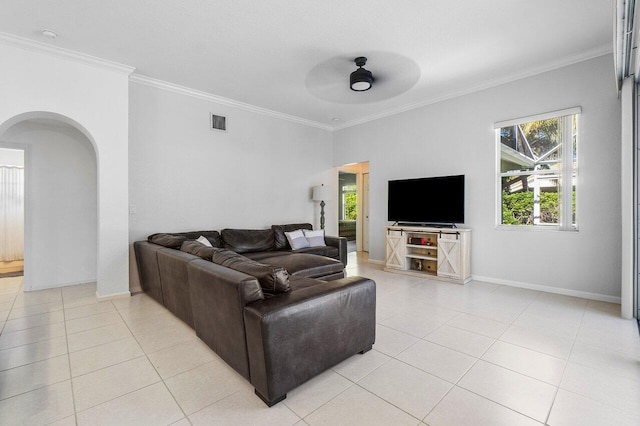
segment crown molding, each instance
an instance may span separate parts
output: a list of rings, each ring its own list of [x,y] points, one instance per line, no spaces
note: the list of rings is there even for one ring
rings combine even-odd
[[[513,74],[509,76],[493,80],[462,90],[453,92],[437,97],[426,99],[422,101],[358,119],[346,122],[340,125],[331,127],[334,131],[355,126],[408,111],[477,92],[547,72],[613,53],[613,49],[610,44],[606,44],[590,50],[540,67],[534,68],[525,72]]]
[[[613,47],[608,43],[577,55],[571,56],[555,62],[520,73],[497,79],[464,89],[385,111],[336,125],[329,125],[296,116],[275,111],[194,89],[135,73],[135,67],[122,64],[89,55],[6,33],[0,32],[0,44],[12,46],[63,59],[129,75],[129,81],[136,83],[169,91],[196,98],[295,123],[330,131],[340,130],[441,102],[554,70],[591,59],[613,53]]]
[[[164,90],[207,101],[221,104],[251,112],[275,118],[329,131],[333,129],[332,127],[318,122],[256,106],[220,96],[157,79],[136,73],[132,73],[129,78],[130,82],[136,83]]]
[[[120,72],[129,75],[135,70],[135,67],[121,64],[78,52],[66,49],[6,33],[0,32],[0,43],[7,45],[24,49],[39,53],[44,54],[71,61],[98,67],[112,71]]]

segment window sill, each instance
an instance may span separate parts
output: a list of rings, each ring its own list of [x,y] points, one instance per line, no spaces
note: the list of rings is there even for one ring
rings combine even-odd
[[[563,229],[558,226],[552,225],[523,226],[521,225],[504,225],[500,224],[495,226],[495,229],[501,231],[514,231],[537,232],[567,232],[571,233],[579,231],[578,227],[573,227],[569,229]]]

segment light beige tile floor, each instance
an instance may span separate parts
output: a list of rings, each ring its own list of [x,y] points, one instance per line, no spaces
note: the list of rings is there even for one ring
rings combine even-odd
[[[618,305],[480,282],[462,286],[383,272],[381,267],[351,252],[347,274],[368,276],[377,282],[377,337],[372,352],[354,356],[290,392],[286,400],[269,409],[254,395],[252,387],[195,336],[195,332],[145,294],[98,304],[95,298],[95,283],[23,294],[21,277],[0,279],[0,424],[113,425],[259,424],[264,425],[511,425],[640,425],[640,341],[636,322],[620,319]]]

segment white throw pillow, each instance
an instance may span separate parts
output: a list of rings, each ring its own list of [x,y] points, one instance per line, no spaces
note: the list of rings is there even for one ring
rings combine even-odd
[[[303,230],[304,236],[308,241],[310,247],[322,247],[326,246],[324,235],[324,230],[319,230],[315,231],[309,230]]]
[[[292,249],[296,250],[309,247],[309,243],[305,237],[302,230],[297,230],[290,232],[285,232],[285,235]]]
[[[208,247],[213,247],[209,240],[203,236],[201,236],[195,241],[199,242],[204,245]]]

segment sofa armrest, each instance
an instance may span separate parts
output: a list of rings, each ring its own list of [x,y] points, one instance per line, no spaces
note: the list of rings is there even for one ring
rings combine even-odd
[[[339,251],[339,260],[343,263],[346,268],[347,264],[347,246],[348,242],[346,238],[344,237],[325,236],[325,242],[327,246],[337,247]]]
[[[355,354],[370,349],[375,340],[375,312],[376,300],[375,281],[360,277],[350,277],[320,284],[247,305],[244,312],[251,382],[259,396],[269,405],[283,399],[288,391]]]
[[[264,295],[257,279],[244,273],[201,259],[191,261],[187,265],[187,270],[194,323],[194,328],[198,337],[204,342],[232,367],[249,380],[249,369],[245,335],[243,312],[245,305],[263,299]]]

